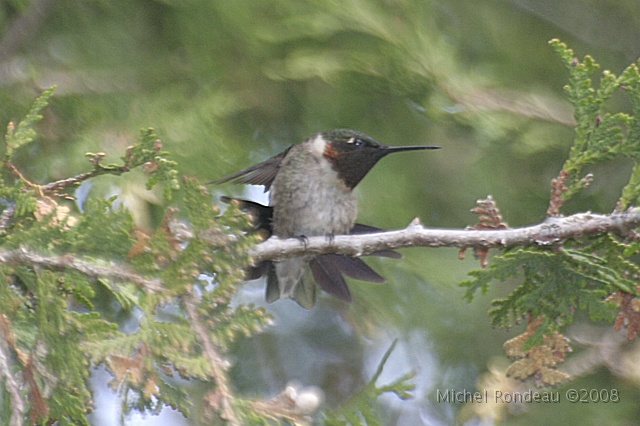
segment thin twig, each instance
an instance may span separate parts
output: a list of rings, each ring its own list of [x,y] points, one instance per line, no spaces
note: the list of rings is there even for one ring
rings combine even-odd
[[[5,385],[4,387],[7,391],[9,396],[11,413],[9,424],[11,426],[20,426],[24,424],[25,403],[21,395],[21,387],[11,373],[10,362],[11,357],[7,352],[9,349],[8,345],[11,340],[8,334],[9,324],[5,324],[5,317],[0,315],[0,332],[2,332],[2,338],[0,338],[0,378],[4,378]]]
[[[116,175],[120,175],[131,170],[130,166],[122,166],[104,167],[102,166],[89,172],[82,173],[70,178],[60,180],[40,186],[40,189],[44,192],[56,192],[69,186],[78,185],[84,181],[94,177],[107,174]]]
[[[146,291],[159,292],[163,289],[160,279],[152,279],[146,278],[124,267],[111,262],[106,265],[101,265],[95,260],[88,260],[70,255],[44,255],[22,248],[15,250],[0,250],[0,264],[18,263],[22,264],[35,265],[49,269],[71,269],[96,279],[101,278],[110,278],[133,282],[143,287]]]
[[[251,260],[256,264],[265,260],[281,260],[306,254],[338,253],[353,256],[368,255],[382,250],[416,246],[429,247],[470,247],[499,248],[536,245],[543,246],[557,244],[570,239],[610,232],[614,232],[627,236],[632,236],[634,227],[640,226],[640,210],[631,210],[607,215],[583,213],[561,218],[550,218],[539,224],[527,227],[489,230],[475,230],[427,229],[415,219],[406,229],[367,234],[336,236],[331,239],[321,236],[308,238],[303,246],[298,239],[280,239],[274,236],[250,249]]]
[[[117,176],[125,173],[131,171],[131,167],[128,165],[117,166],[113,165],[104,166],[98,162],[104,157],[104,153],[92,154],[89,160],[94,164],[94,169],[88,172],[84,172],[72,177],[48,183],[44,185],[40,185],[32,182],[23,175],[17,167],[10,162],[6,161],[3,162],[4,167],[6,168],[28,187],[35,189],[40,194],[48,194],[56,196],[60,196],[59,191],[71,186],[79,186],[82,182],[94,177],[108,174]]]
[[[603,215],[588,213],[582,213],[562,218],[550,218],[539,224],[527,227],[489,230],[428,229],[415,220],[406,229],[366,234],[338,235],[330,239],[322,236],[310,237],[302,245],[297,238],[283,239],[273,237],[251,248],[249,252],[254,264],[268,259],[277,261],[307,254],[337,253],[353,256],[368,255],[382,250],[416,246],[429,247],[470,247],[501,248],[536,245],[545,246],[561,243],[569,239],[609,232],[613,232],[633,238],[635,236],[634,229],[640,225],[640,210],[634,209],[627,211]],[[71,255],[43,255],[24,249],[0,250],[0,263],[22,263],[41,266],[51,269],[61,269],[70,268],[94,278],[112,278],[130,281],[142,286],[147,290],[157,292],[162,291],[162,282],[158,279],[146,278],[124,267],[111,262],[107,266]]]
[[[33,183],[24,176],[17,167],[10,162],[6,161],[3,161],[3,164],[5,168],[6,168],[28,187],[33,188],[39,188],[39,185]]]
[[[203,354],[209,362],[213,378],[216,382],[221,409],[222,417],[232,426],[239,426],[240,424],[232,404],[233,397],[227,373],[227,367],[228,363],[219,352],[217,347],[211,339],[207,328],[200,320],[197,310],[197,302],[194,296],[189,296],[184,298],[184,305],[186,313],[190,319],[192,327],[198,336],[203,348]]]

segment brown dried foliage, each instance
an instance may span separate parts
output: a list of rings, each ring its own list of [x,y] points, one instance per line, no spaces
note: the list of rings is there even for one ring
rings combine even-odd
[[[530,319],[527,329],[524,333],[513,338],[504,343],[503,347],[508,357],[517,358],[506,370],[507,376],[523,381],[532,377],[538,382],[550,386],[555,386],[569,379],[569,375],[556,369],[557,364],[564,361],[566,353],[571,351],[567,338],[556,331],[543,337],[543,344],[524,349],[525,342],[534,334],[542,322],[542,318]]]
[[[469,226],[465,229],[472,230],[486,230],[507,229],[509,228],[508,224],[504,221],[496,204],[491,195],[490,195],[484,200],[477,200],[476,205],[470,212],[480,215],[478,222],[474,226]],[[473,248],[475,257],[479,259],[482,267],[488,267],[488,260],[489,248],[481,246],[474,246]],[[462,247],[459,252],[458,258],[463,259],[467,247]]]

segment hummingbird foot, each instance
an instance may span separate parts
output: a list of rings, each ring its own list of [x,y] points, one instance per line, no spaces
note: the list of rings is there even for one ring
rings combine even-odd
[[[294,238],[298,239],[304,247],[306,249],[308,246],[309,241],[308,237],[304,235],[299,235],[301,236],[295,236]]]

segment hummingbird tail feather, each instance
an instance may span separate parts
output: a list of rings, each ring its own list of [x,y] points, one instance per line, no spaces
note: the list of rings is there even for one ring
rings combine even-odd
[[[350,292],[344,279],[341,274],[342,270],[337,266],[332,258],[332,255],[319,255],[310,262],[310,266],[314,279],[321,289],[345,301],[350,302],[351,298]]]
[[[266,300],[268,303],[272,303],[280,298],[280,291],[277,277],[273,263],[269,262],[270,263],[268,271],[267,279],[266,294]]]
[[[352,278],[365,281],[378,283],[382,283],[386,280],[376,272],[363,261],[359,258],[342,255],[331,254],[320,255],[324,264],[337,270]]]

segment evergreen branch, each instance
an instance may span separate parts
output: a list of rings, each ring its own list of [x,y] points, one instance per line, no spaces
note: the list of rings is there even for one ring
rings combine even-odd
[[[2,338],[0,341],[0,378],[4,378],[5,388],[7,391],[9,396],[11,411],[11,416],[9,422],[9,426],[19,426],[23,424],[23,415],[25,411],[25,404],[21,395],[21,387],[12,374],[9,362],[11,356],[6,352],[7,348],[6,343],[10,341],[10,339],[7,333],[8,324],[5,324],[2,320],[2,326],[0,326],[0,331],[4,331]]]
[[[265,260],[281,260],[307,254],[316,254],[335,253],[353,256],[369,255],[381,250],[415,246],[430,247],[467,247],[500,248],[537,245],[546,246],[563,242],[569,239],[612,232],[635,238],[634,228],[640,225],[640,210],[633,209],[623,212],[617,212],[606,215],[583,213],[561,218],[548,218],[540,224],[519,228],[480,230],[428,229],[421,225],[418,219],[414,219],[406,229],[367,234],[341,235],[331,239],[322,236],[310,237],[302,245],[297,238],[283,239],[273,237],[257,245],[250,250],[252,261],[256,264]]]
[[[200,319],[197,310],[197,302],[193,296],[185,296],[184,301],[184,305],[185,311],[190,320],[192,326],[199,339],[202,346],[203,354],[209,363],[210,368],[218,390],[217,395],[220,399],[221,415],[227,421],[230,426],[239,426],[240,422],[235,412],[232,402],[233,398],[227,370],[228,361],[223,358],[219,352],[217,347],[211,339],[207,328]]]
[[[106,265],[99,265],[98,261],[79,258],[71,255],[45,255],[36,253],[23,248],[15,250],[0,250],[0,264],[9,264],[16,263],[42,267],[48,269],[62,270],[69,269],[74,270],[95,279],[108,278],[123,280],[132,282],[141,285],[145,290],[153,292],[158,292],[162,291],[162,286],[159,279],[148,279],[124,267],[118,265],[111,261]]]
[[[130,171],[131,167],[128,165],[120,165],[122,166],[112,165],[105,166],[99,163],[105,155],[104,153],[87,153],[86,155],[94,166],[93,170],[89,172],[84,172],[72,177],[56,181],[40,186],[38,187],[44,192],[56,192],[70,186],[78,185],[84,181],[97,176],[108,174],[115,175],[117,176]]]
[[[10,162],[4,162],[4,166],[21,181],[28,187],[36,189],[39,193],[46,194],[59,195],[57,192],[70,186],[76,186],[89,179],[102,175],[109,174],[118,176],[130,171],[132,168],[126,165],[118,166],[114,165],[104,166],[99,164],[99,160],[105,155],[101,153],[96,154],[88,153],[89,160],[94,164],[94,169],[89,172],[84,172],[72,177],[59,180],[43,185],[39,185],[32,182],[22,174],[18,168]]]
[[[394,350],[397,344],[398,340],[394,339],[392,343],[384,354],[370,382],[375,385],[375,384],[382,373],[387,362],[390,356]]]
[[[386,364],[398,341],[394,340],[383,356],[374,374],[367,384],[355,394],[341,407],[331,412],[327,413],[325,424],[330,425],[338,424],[345,425],[376,425],[381,424],[377,414],[371,404],[374,399],[386,393],[393,393],[401,399],[404,400],[413,398],[413,392],[416,386],[410,381],[414,377],[414,373],[409,373],[390,383],[379,387],[376,383],[381,375]]]
[[[40,193],[47,193],[57,195],[57,192],[71,186],[78,186],[84,181],[99,176],[108,174],[118,176],[128,172],[138,165],[136,164],[132,166],[128,164],[120,165],[104,165],[99,162],[105,157],[105,153],[87,153],[88,160],[93,164],[93,170],[81,173],[71,177],[52,182],[42,185],[35,184],[28,179],[10,162],[4,162],[4,166],[29,187],[37,189]]]
[[[53,86],[46,90],[35,100],[26,116],[17,124],[10,122],[7,127],[7,131],[5,135],[4,142],[2,149],[4,157],[3,162],[8,162],[12,157],[15,150],[32,142],[36,138],[37,133],[34,129],[35,125],[42,120],[43,116],[41,114],[48,104],[48,102],[57,86]]]
[[[164,157],[169,153],[162,151],[162,143],[155,133],[153,129],[142,129],[139,143],[128,147],[121,165],[113,164],[101,164],[106,154],[101,152],[84,154],[93,166],[91,171],[81,173],[71,177],[41,185],[31,182],[11,161],[11,153],[18,147],[32,141],[36,134],[30,126],[42,117],[37,113],[44,107],[54,88],[44,92],[33,107],[26,119],[16,126],[13,122],[9,124],[6,138],[7,143],[5,157],[1,164],[29,188],[33,188],[41,195],[47,194],[68,198],[72,198],[57,192],[71,186],[77,186],[89,179],[103,175],[113,175],[118,176],[128,172],[135,168],[139,167],[148,174],[147,188],[151,189],[155,184],[162,181],[166,183],[165,190],[165,199],[169,200],[171,196],[171,191],[180,188],[177,179],[176,163]]]
[[[17,167],[10,162],[8,161],[3,161],[3,166],[8,170],[17,178],[27,186],[27,187],[32,188],[36,188],[40,187],[38,185],[33,183],[23,175]]]

